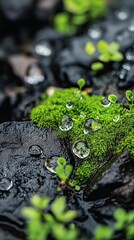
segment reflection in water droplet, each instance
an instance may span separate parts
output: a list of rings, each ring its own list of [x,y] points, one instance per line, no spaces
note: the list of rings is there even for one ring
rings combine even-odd
[[[73,152],[77,157],[82,159],[87,157],[89,155],[90,151],[85,142],[81,141],[77,141],[77,142],[73,144],[72,150]]]
[[[42,153],[42,148],[41,150],[40,146],[36,145],[31,145],[29,148],[29,154],[31,154],[33,156],[40,156]]]
[[[127,70],[128,71],[132,70],[131,69],[131,65],[128,63],[126,63],[122,65],[123,69]]]
[[[3,178],[1,178],[0,181],[0,191],[8,191],[12,188],[13,184],[13,182],[9,179],[5,177]]]
[[[120,115],[116,115],[113,119],[114,122],[118,122],[120,118]]]
[[[32,64],[27,70],[26,76],[24,78],[25,82],[31,85],[36,85],[43,82],[45,78],[42,71],[37,64]]]
[[[66,105],[66,108],[72,108],[73,107],[73,103],[70,101],[68,101]]]
[[[61,124],[59,126],[60,130],[65,131],[69,131],[73,126],[73,122],[69,116],[65,115],[62,117]]]
[[[96,27],[89,29],[88,32],[88,36],[93,39],[96,40],[101,38],[102,34],[102,32],[100,28]]]
[[[35,53],[38,55],[45,57],[49,57],[52,53],[52,48],[49,42],[43,42],[45,41],[38,43],[35,47]]]
[[[101,101],[101,102],[104,107],[108,107],[112,104],[111,103],[105,96]]]
[[[126,59],[129,61],[134,61],[134,51],[130,50],[126,53]]]
[[[93,130],[92,127],[94,120],[95,119],[89,119],[85,121],[84,126],[84,133],[87,134],[91,131]]]
[[[55,170],[58,165],[57,162],[59,157],[58,156],[54,156],[50,158],[46,161],[45,162],[45,167],[52,173],[56,173],[56,171]]]
[[[129,15],[130,14],[128,10],[124,9],[123,9],[116,11],[115,16],[116,14],[116,16],[119,20],[123,21],[128,19]]]
[[[86,116],[85,112],[81,112],[80,115],[80,117],[85,118]]]

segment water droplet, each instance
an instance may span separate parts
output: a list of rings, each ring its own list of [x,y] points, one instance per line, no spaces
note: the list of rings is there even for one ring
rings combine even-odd
[[[73,103],[70,101],[68,101],[66,105],[66,108],[72,108],[73,107]]]
[[[35,47],[35,53],[40,56],[47,57],[51,56],[52,54],[52,48],[50,43],[48,42],[46,42],[42,41],[44,42],[39,42]]]
[[[73,122],[69,116],[65,115],[62,117],[61,124],[62,125],[59,125],[60,130],[65,131],[69,131],[73,126]]]
[[[130,32],[134,32],[134,23],[132,23],[128,28]]]
[[[128,71],[124,69],[122,69],[119,74],[119,78],[122,80],[124,80],[126,78]]]
[[[132,70],[131,69],[131,65],[128,63],[126,63],[122,65],[123,69],[127,70],[128,71]]]
[[[33,145],[29,147],[29,154],[31,154],[31,155],[36,157],[37,155],[37,157],[41,155],[42,153],[42,148],[41,150],[40,146],[36,145]]]
[[[96,40],[100,39],[102,35],[102,32],[100,28],[96,27],[89,29],[88,32],[88,36],[93,39]]]
[[[73,144],[72,150],[73,152],[77,157],[82,159],[87,157],[89,155],[90,151],[85,142],[81,141],[77,141],[77,142]]]
[[[117,11],[116,12],[115,14],[117,18],[118,19],[122,21],[127,20],[129,16],[129,14],[130,14],[128,10],[125,9],[121,9]]]
[[[41,69],[37,64],[32,64],[27,70],[26,76],[24,78],[25,82],[31,85],[36,85],[43,82],[45,78]]]
[[[108,107],[112,104],[111,103],[105,96],[101,101],[101,102],[104,107]]]
[[[84,133],[87,134],[91,131],[93,130],[92,127],[94,121],[95,120],[91,118],[91,119],[86,120],[84,124]]]
[[[80,117],[85,118],[86,116],[85,112],[81,112],[80,115]]]
[[[58,165],[57,162],[59,157],[58,156],[54,156],[50,158],[46,161],[45,162],[45,167],[52,173],[56,173],[56,171],[55,170]]]
[[[13,184],[13,182],[9,179],[5,177],[3,178],[1,178],[0,181],[0,191],[8,191],[12,188]]]
[[[120,115],[116,115],[113,119],[114,122],[118,122],[120,118]]]
[[[129,50],[126,54],[126,59],[129,61],[134,61],[134,52],[131,50]]]

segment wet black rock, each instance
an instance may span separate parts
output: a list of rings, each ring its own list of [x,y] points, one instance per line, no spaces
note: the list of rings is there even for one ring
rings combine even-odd
[[[48,195],[52,199],[56,198],[57,193],[56,189],[58,185],[58,182],[56,176],[45,168],[45,162],[53,156],[63,156],[67,159],[69,159],[69,155],[65,146],[64,140],[58,139],[54,131],[42,128],[38,128],[30,122],[8,122],[0,125],[0,220],[0,229],[2,229],[0,233],[0,239],[5,240],[7,239],[2,237],[1,232],[5,229],[11,232],[16,232],[17,236],[20,236],[20,240],[24,234],[23,230],[24,224],[24,220],[21,215],[22,207],[28,204],[30,197],[36,193],[42,196]],[[13,237],[10,239],[14,239]]]

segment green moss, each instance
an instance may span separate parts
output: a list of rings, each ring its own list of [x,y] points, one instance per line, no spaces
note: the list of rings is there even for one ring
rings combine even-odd
[[[134,109],[132,105],[130,110],[126,110],[126,106],[129,109],[130,105],[125,106],[120,103],[112,104],[108,107],[104,107],[101,102],[103,96],[89,96],[74,87],[69,89],[61,90],[57,90],[54,95],[43,100],[43,102],[32,110],[31,117],[32,121],[36,123],[39,126],[50,127],[56,130],[58,135],[62,137],[69,137],[70,141],[70,146],[72,146],[75,142],[80,140],[85,142],[90,151],[89,155],[84,159],[79,159],[80,163],[75,173],[74,179],[78,184],[86,181],[90,177],[94,170],[98,168],[103,161],[109,160],[113,156],[124,151],[126,149],[134,158],[134,141],[133,137],[134,133]],[[67,115],[73,122],[73,126],[71,130],[67,131],[62,131],[58,128],[61,123],[61,120],[64,115]],[[91,130],[86,135],[84,132],[84,122],[89,119],[94,119],[94,124]],[[71,108],[67,108],[66,106],[68,102],[71,102],[73,106]]]

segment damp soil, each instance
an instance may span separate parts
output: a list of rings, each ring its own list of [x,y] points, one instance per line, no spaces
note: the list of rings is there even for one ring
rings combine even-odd
[[[112,92],[116,94],[123,103],[124,99],[124,94],[127,89],[134,90],[134,5],[133,0],[122,0],[115,4],[109,6],[109,11],[105,18],[93,24],[87,25],[79,31],[79,33],[71,37],[63,37],[58,33],[49,25],[48,18],[51,18],[55,12],[61,8],[60,1],[44,1],[50,4],[42,4],[43,1],[24,0],[18,1],[10,0],[2,0],[0,6],[1,21],[0,26],[1,33],[0,38],[0,239],[5,240],[25,240],[25,220],[22,216],[21,211],[23,207],[29,204],[29,200],[32,195],[36,193],[42,196],[47,195],[52,201],[58,195],[63,193],[56,190],[59,185],[57,178],[49,165],[50,158],[54,163],[58,156],[64,156],[76,168],[80,161],[73,155],[67,140],[60,139],[52,129],[39,128],[31,122],[29,116],[32,108],[39,103],[41,94],[45,92],[51,93],[55,87],[65,88],[66,87],[76,86],[78,78],[84,78],[86,81],[86,90],[90,93],[107,95]],[[68,201],[68,207],[78,210],[78,216],[75,223],[82,229],[83,234],[91,238],[93,232],[97,225],[104,223],[111,225],[113,222],[113,212],[118,207],[123,207],[129,210],[134,208],[133,197],[134,199],[134,162],[126,151],[121,155],[116,157],[95,172],[80,192],[70,192],[64,189],[64,193],[67,197]],[[84,53],[83,49],[86,42],[90,40],[95,43],[102,38],[108,42],[115,41],[119,41],[125,59],[119,63],[111,63],[106,66],[104,70],[98,74],[92,73],[88,68],[96,58],[92,59]]]

